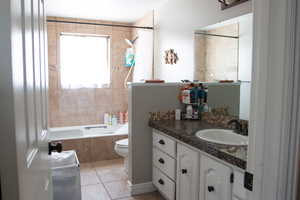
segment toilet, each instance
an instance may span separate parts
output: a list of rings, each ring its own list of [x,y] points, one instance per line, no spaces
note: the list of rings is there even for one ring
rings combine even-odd
[[[115,142],[115,146],[114,148],[116,153],[120,156],[124,158],[124,167],[127,174],[128,172],[128,138],[126,139],[119,140]]]

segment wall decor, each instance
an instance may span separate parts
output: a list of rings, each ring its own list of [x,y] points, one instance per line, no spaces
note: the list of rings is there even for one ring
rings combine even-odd
[[[169,64],[174,65],[172,64],[177,64],[177,63],[179,59],[177,53],[175,53],[174,49],[170,49],[166,51],[165,52],[165,64]]]
[[[221,3],[221,10],[227,9],[240,4],[251,0],[219,0],[217,1]]]

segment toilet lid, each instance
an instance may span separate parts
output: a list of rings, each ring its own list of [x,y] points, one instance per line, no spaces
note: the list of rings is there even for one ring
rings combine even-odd
[[[124,139],[116,141],[116,143],[119,147],[120,146],[128,147],[128,138],[126,139]]]

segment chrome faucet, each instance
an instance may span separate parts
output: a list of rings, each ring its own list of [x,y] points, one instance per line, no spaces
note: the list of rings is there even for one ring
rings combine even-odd
[[[243,126],[240,122],[239,120],[235,119],[231,120],[228,122],[228,125],[235,124],[235,128],[234,128],[236,132],[242,135],[246,135],[247,137],[248,133],[248,126],[243,127]]]

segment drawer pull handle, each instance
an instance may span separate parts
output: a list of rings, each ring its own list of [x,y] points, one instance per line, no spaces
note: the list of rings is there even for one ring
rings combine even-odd
[[[159,144],[164,145],[165,145],[165,141],[163,140],[159,140]]]
[[[161,179],[159,179],[158,182],[159,184],[164,185],[164,181]]]
[[[187,174],[187,169],[183,169],[181,170],[182,174]]]
[[[157,161],[159,161],[159,163],[164,164],[166,162],[161,158]]]
[[[208,186],[208,192],[214,192],[215,190],[213,186]]]

